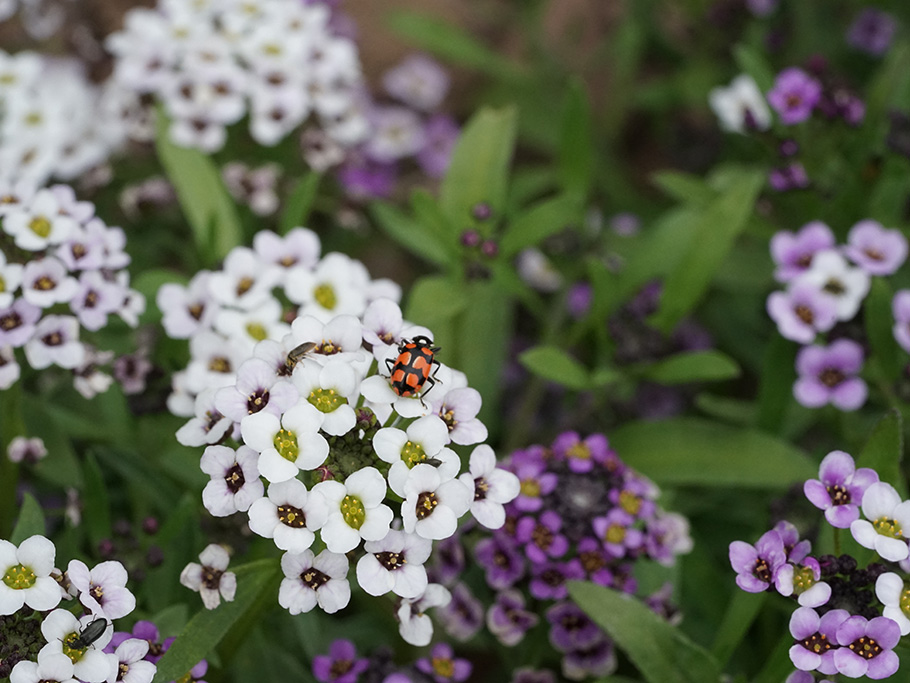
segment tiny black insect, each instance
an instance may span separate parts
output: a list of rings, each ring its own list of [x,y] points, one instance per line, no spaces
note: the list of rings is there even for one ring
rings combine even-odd
[[[109,622],[103,618],[97,618],[84,626],[76,637],[71,637],[67,639],[66,644],[69,648],[76,650],[84,650],[100,638],[104,634]]]

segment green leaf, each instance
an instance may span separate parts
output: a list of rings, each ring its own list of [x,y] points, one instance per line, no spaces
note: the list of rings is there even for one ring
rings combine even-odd
[[[640,601],[632,596],[588,582],[571,581],[568,585],[570,595],[574,602],[594,620],[628,656],[649,683],[714,683],[719,679],[720,671],[717,663],[705,649],[693,642],[679,630],[658,616]]]
[[[683,317],[697,305],[707,290],[714,275],[730,251],[736,238],[746,225],[751,214],[754,203],[764,182],[764,175],[757,171],[729,172],[730,185],[720,197],[707,205],[697,213],[693,236],[681,258],[665,281],[658,312],[650,319],[653,324],[666,333],[670,332]]]
[[[569,388],[579,390],[590,388],[592,382],[588,371],[582,364],[560,348],[555,346],[538,346],[525,351],[518,356],[519,362],[534,374],[545,379]],[[605,378],[599,377],[600,381]]]
[[[537,245],[549,236],[561,232],[573,222],[578,221],[581,206],[577,195],[562,195],[557,197],[541,201],[518,215],[509,225],[500,244],[500,250],[503,258],[510,258],[523,249]]]
[[[899,378],[901,371],[901,353],[893,334],[894,319],[892,313],[893,293],[885,278],[875,277],[872,281],[869,293],[864,305],[866,331],[872,351],[870,361],[874,362],[886,382],[891,383]]]
[[[94,546],[103,540],[111,537],[111,531],[110,502],[102,471],[93,453],[89,452],[86,456],[84,466],[85,488],[83,493],[84,515],[89,538]]]
[[[776,434],[780,433],[786,412],[793,401],[792,388],[796,377],[795,364],[797,345],[775,334],[766,346],[759,386],[757,426],[761,429]]]
[[[34,535],[46,535],[46,529],[44,515],[41,507],[31,493],[25,492],[23,496],[23,502],[19,512],[18,518],[9,540],[15,545],[19,544],[24,540]]]
[[[774,84],[774,72],[765,59],[763,54],[750,46],[739,44],[734,47],[734,58],[740,70],[752,76],[761,92],[765,93],[772,89]]]
[[[407,250],[429,262],[441,267],[447,267],[452,261],[452,256],[442,241],[433,230],[418,222],[390,203],[382,202],[373,202],[370,206],[370,212],[381,228],[393,239]]]
[[[652,182],[671,198],[683,203],[705,204],[715,197],[715,193],[707,186],[701,177],[679,171],[659,171],[651,176]]]
[[[495,214],[500,214],[505,206],[509,167],[514,148],[516,129],[516,113],[513,107],[500,109],[482,108],[468,121],[461,134],[453,152],[450,167],[440,187],[440,207],[452,225],[461,226],[471,218],[471,210],[477,203],[486,202],[493,208]]]
[[[414,217],[424,228],[429,229],[442,244],[451,246],[457,243],[460,233],[459,229],[454,229],[443,213],[436,199],[426,189],[418,188],[411,193],[410,202]],[[453,261],[451,256],[458,255],[453,252],[449,256],[449,261]]]
[[[755,594],[737,590],[728,606],[722,622],[717,630],[717,635],[711,650],[714,656],[722,667],[726,664],[747,633],[750,627],[766,602],[767,593]]]
[[[907,498],[907,488],[906,481],[902,473],[903,447],[903,433],[902,418],[899,410],[891,410],[878,421],[856,462],[858,467],[866,467],[874,469],[879,474],[880,480],[888,483],[895,487],[903,498]]]
[[[152,683],[163,683],[180,679],[197,663],[208,655],[228,632],[234,624],[244,617],[255,604],[258,597],[277,575],[279,566],[275,560],[267,559],[252,562],[234,569],[237,579],[237,590],[233,602],[223,602],[214,610],[203,609],[194,616],[181,632],[157,665],[157,672]]]
[[[243,242],[242,228],[235,205],[224,185],[217,167],[211,159],[198,150],[180,147],[170,140],[170,122],[162,107],[158,106],[157,111],[156,149],[160,160],[171,182],[174,186],[182,209],[188,221],[200,253],[211,265],[225,257],[229,251]]]
[[[391,13],[387,16],[387,20],[393,31],[415,45],[448,61],[475,69],[491,75],[506,79],[513,79],[521,75],[520,68],[497,52],[491,50],[452,23],[439,18],[412,12],[400,11]]]
[[[436,333],[438,325],[443,325],[450,322],[465,309],[468,303],[468,298],[462,288],[462,284],[442,276],[428,276],[420,279],[413,285],[407,299],[407,304],[405,308],[405,317],[417,324],[424,325]],[[434,337],[434,341],[440,346],[444,341]],[[446,340],[445,344],[451,344],[453,340]]]
[[[573,79],[570,85],[563,115],[558,162],[559,175],[562,186],[566,191],[581,197],[587,196],[591,185],[595,163],[595,149],[592,138],[590,105],[584,83],[579,79]]]
[[[720,381],[737,377],[742,373],[739,367],[734,360],[722,352],[713,350],[678,353],[650,365],[640,376],[658,384],[671,385],[693,382]]]
[[[291,194],[288,198],[280,220],[280,228],[281,234],[286,234],[295,227],[301,227],[305,226],[313,207],[318,190],[322,175],[313,170],[302,177],[296,184]]]
[[[661,485],[682,485],[754,488],[785,488],[795,482],[816,476],[817,467],[801,450],[785,441],[762,432],[733,427],[698,418],[677,418],[658,422],[629,423],[613,431],[610,436],[611,444],[628,464]]]

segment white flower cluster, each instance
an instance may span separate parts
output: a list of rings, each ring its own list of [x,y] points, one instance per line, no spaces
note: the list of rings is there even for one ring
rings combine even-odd
[[[77,680],[89,683],[128,680],[132,683],[150,683],[156,671],[155,665],[142,659],[148,649],[148,642],[136,639],[126,640],[112,652],[103,652],[114,634],[113,620],[128,616],[136,607],[136,599],[126,586],[128,575],[122,564],[115,561],[104,561],[90,570],[82,561],[71,560],[65,573],[54,567],[56,551],[54,544],[44,536],[34,535],[17,546],[0,538],[0,615],[15,615],[21,611],[24,619],[32,611],[46,613],[39,627],[46,643],[37,653],[15,665],[10,676],[11,683],[37,683],[50,680],[64,682]],[[61,601],[78,598],[86,615],[78,618],[68,609],[57,608]]]
[[[95,206],[89,202],[78,201],[71,186],[58,185],[36,191],[22,182],[0,188],[0,353],[0,389],[7,388],[18,380],[21,369],[14,350],[22,348],[27,364],[36,370],[55,365],[75,371],[75,386],[86,398],[105,390],[113,380],[97,370],[97,366],[112,359],[114,354],[99,354],[80,340],[80,328],[96,332],[107,325],[109,316],[116,314],[133,327],[146,306],[143,296],[129,287],[129,274],[125,269],[131,258],[125,251],[125,234],[121,228],[107,226],[95,213]]]
[[[126,140],[126,128],[117,93],[110,87],[100,89],[90,83],[76,60],[54,59],[32,52],[24,52],[12,55],[0,50],[0,186],[23,180],[37,186],[43,185],[52,177],[70,181],[102,163]]]
[[[366,131],[366,119],[359,109],[358,96],[362,78],[356,46],[349,39],[334,35],[329,25],[330,11],[326,4],[301,2],[297,0],[159,0],[155,9],[132,9],[126,16],[124,30],[109,37],[106,44],[116,58],[114,80],[133,93],[157,95],[172,120],[171,138],[178,144],[210,152],[220,150],[226,141],[226,127],[249,115],[251,136],[262,145],[275,145],[314,113],[318,117],[322,128],[337,142],[346,146],[360,141]]]
[[[189,337],[193,360],[175,380],[180,390],[171,397],[171,408],[186,409],[196,393],[194,416],[177,434],[184,445],[207,445],[200,467],[212,478],[202,493],[205,506],[216,517],[246,511],[251,529],[286,552],[281,562],[285,575],[278,602],[294,614],[320,607],[331,614],[349,604],[351,589],[347,579],[350,553],[357,551],[356,577],[365,592],[377,596],[392,592],[402,601],[398,609],[402,635],[410,642],[428,641],[432,626],[423,610],[449,602],[446,589],[429,585],[425,566],[434,542],[454,535],[460,517],[470,510],[481,523],[494,529],[504,522],[503,505],[518,496],[518,477],[496,469],[490,446],[478,445],[470,456],[470,472],[461,473],[461,459],[451,446],[480,444],[488,433],[477,417],[482,399],[462,374],[440,363],[435,369],[435,385],[426,380],[412,395],[401,396],[389,379],[403,342],[432,334],[403,320],[394,285],[370,281],[362,264],[335,253],[318,260],[319,242],[314,233],[298,227],[283,239],[269,232],[258,233],[252,249],[237,248],[226,258],[224,271],[199,275],[185,288],[171,284],[158,291],[164,325],[170,336]],[[281,300],[291,300],[293,324],[286,324]],[[326,550],[316,554],[311,549],[318,534]],[[231,437],[243,442],[236,450],[222,444]]]

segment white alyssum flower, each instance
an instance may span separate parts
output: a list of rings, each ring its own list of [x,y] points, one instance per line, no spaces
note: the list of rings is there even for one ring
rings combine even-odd
[[[79,600],[91,612],[111,620],[123,617],[135,610],[136,599],[126,586],[128,575],[123,565],[117,561],[105,561],[97,565],[91,570],[80,560],[70,560],[67,570],[67,575],[73,587],[79,591]]]
[[[334,317],[327,322],[309,315],[300,316],[292,322],[290,336],[281,341],[285,347],[294,348],[304,343],[311,343],[315,345],[311,353],[322,356],[326,359],[341,360],[350,362],[367,357],[362,351],[362,336],[363,326],[357,316],[343,314]]]
[[[0,309],[8,308],[12,303],[15,297],[15,293],[22,281],[23,273],[23,266],[17,263],[8,263],[5,255],[2,249],[0,249]]]
[[[383,595],[391,591],[400,597],[408,599],[415,599],[423,594],[428,584],[427,572],[424,565],[430,555],[432,548],[432,541],[410,533],[392,529],[382,540],[367,542],[365,546],[366,554],[358,561],[356,572],[358,583],[368,594],[376,596]]]
[[[433,415],[427,415],[412,422],[405,431],[394,428],[380,428],[373,437],[374,450],[380,459],[391,464],[388,475],[389,487],[399,496],[405,496],[405,484],[413,468],[422,463],[431,462],[437,470],[442,481],[452,480],[458,473],[462,463],[455,452],[445,447],[448,439],[448,433],[445,423],[439,418]]]
[[[366,293],[369,276],[363,264],[342,254],[333,252],[326,255],[312,271],[301,267],[294,267],[286,276],[286,293],[289,299],[301,307],[300,313],[313,316],[326,321],[339,314],[362,315],[368,303]]]
[[[99,638],[84,648],[73,647],[74,643],[86,626],[99,618],[97,614],[87,614],[79,619],[67,610],[57,608],[45,618],[41,625],[41,631],[47,643],[42,649],[41,653],[65,655],[73,662],[73,676],[87,683],[101,683],[108,680],[113,672],[116,676],[117,660],[104,653],[103,649],[110,641],[113,635],[113,623],[109,622]]]
[[[77,281],[68,275],[66,266],[56,258],[46,257],[41,259],[33,260],[26,263],[22,271],[22,295],[27,302],[42,308],[48,308],[59,303],[69,303],[78,289]]]
[[[895,563],[910,557],[910,549],[905,531],[910,532],[910,501],[901,501],[899,494],[891,485],[884,482],[876,482],[869,486],[864,493],[861,508],[866,519],[855,520],[850,526],[851,533],[858,543],[867,548],[873,549],[884,559]]]
[[[202,491],[203,506],[215,517],[224,517],[239,511],[246,512],[254,502],[264,496],[264,486],[260,480],[258,467],[259,453],[246,446],[240,446],[236,452],[230,448],[218,445],[213,445],[206,448],[200,462],[200,468],[212,478]]]
[[[327,613],[335,613],[349,604],[351,593],[350,585],[346,578],[349,566],[347,558],[343,555],[324,550],[316,557],[309,549],[299,553],[289,552],[282,556],[281,565],[285,577],[280,586],[278,600],[280,605],[288,610],[293,615],[309,612],[317,605]]]
[[[343,483],[331,480],[318,483],[312,491],[320,493],[327,503],[328,518],[321,531],[321,536],[330,552],[346,553],[356,548],[362,539],[369,541],[379,541],[388,534],[394,514],[390,508],[382,503],[387,493],[386,480],[378,470],[372,467],[366,467],[349,475]]]
[[[187,339],[197,332],[211,327],[219,309],[210,292],[208,282],[210,271],[203,270],[196,274],[186,287],[172,283],[161,285],[156,296],[156,303],[163,315],[162,323],[168,336],[174,339]]]
[[[453,536],[457,527],[458,518],[468,510],[471,500],[471,490],[463,483],[456,479],[443,482],[436,468],[428,464],[419,464],[413,468],[405,485],[406,498],[402,505],[401,511],[404,531],[413,532],[425,538],[439,540]]]
[[[54,653],[43,650],[38,653],[37,662],[23,660],[16,664],[11,673],[9,679],[10,683],[79,683],[73,676],[73,663],[64,653]]]
[[[10,461],[18,463],[23,462],[33,464],[47,456],[47,450],[41,437],[26,438],[21,436],[16,436],[10,442],[7,451]]]
[[[838,320],[845,321],[853,319],[870,289],[870,276],[861,268],[851,266],[843,255],[834,250],[825,250],[814,254],[810,267],[793,282],[798,283],[806,283],[830,295],[835,301]]]
[[[453,372],[455,386],[450,386],[443,396],[429,396],[431,411],[440,417],[447,426],[449,440],[460,445],[470,445],[480,443],[486,440],[488,435],[487,428],[477,417],[482,404],[482,398],[479,392],[475,389],[468,387],[466,377],[461,372]]]
[[[470,472],[462,474],[459,479],[473,491],[473,500],[470,506],[470,511],[477,521],[488,529],[500,529],[505,521],[505,512],[504,505],[515,499],[520,492],[520,481],[516,475],[508,471],[496,467],[496,457],[491,447],[487,445],[479,445],[472,451],[469,463]]]
[[[55,364],[63,368],[72,369],[81,365],[85,356],[85,347],[79,340],[79,323],[73,316],[49,315],[41,319],[36,326],[32,337],[24,347],[26,358],[31,366],[36,369],[43,369]]]
[[[718,118],[721,126],[725,130],[740,133],[745,133],[750,125],[759,130],[767,130],[771,124],[771,113],[764,96],[753,78],[747,74],[741,74],[734,79],[728,87],[715,87],[709,94],[709,105]]]
[[[322,465],[329,453],[328,441],[318,432],[324,421],[324,415],[307,401],[301,401],[282,415],[280,419],[271,413],[264,411],[247,416],[241,423],[241,433],[246,444],[260,453],[258,467],[261,474],[270,482],[282,482],[294,478],[300,470],[312,470]]]
[[[253,532],[266,538],[272,538],[278,548],[294,553],[300,553],[310,547],[315,539],[314,532],[323,527],[327,517],[327,508],[324,498],[317,493],[307,491],[303,483],[296,479],[270,484],[266,496],[254,502],[249,509],[249,526]]]
[[[237,247],[231,251],[225,259],[223,269],[219,271],[211,273],[208,279],[209,294],[220,304],[250,311],[268,300],[272,288],[276,286],[281,277],[279,268],[263,263],[253,250],[243,247]]]
[[[346,361],[331,359],[322,366],[315,363],[302,365],[298,364],[293,375],[293,381],[302,399],[312,405],[324,416],[321,429],[332,436],[342,436],[352,429],[357,421],[351,402],[356,396],[360,382],[355,370]]]
[[[207,389],[196,396],[194,403],[194,416],[176,432],[177,441],[184,446],[200,446],[219,443],[234,426],[234,421],[220,412],[215,404],[216,396],[216,389]]]
[[[222,597],[227,602],[233,601],[237,585],[236,575],[232,572],[226,572],[229,562],[229,554],[223,546],[216,544],[210,544],[199,555],[200,563],[189,563],[180,574],[180,583],[190,589],[200,593],[205,607],[210,610],[217,608]]]
[[[450,591],[440,584],[429,584],[421,596],[413,600],[403,599],[397,611],[396,615],[399,621],[399,631],[402,638],[409,644],[420,647],[428,645],[433,637],[433,625],[431,619],[425,612],[429,609],[448,605],[452,597]]]
[[[42,251],[52,245],[60,244],[77,230],[78,223],[68,215],[61,215],[59,201],[49,189],[38,191],[32,199],[27,210],[23,208],[9,213],[4,217],[2,229],[14,238],[16,246],[29,251]]]
[[[148,653],[150,645],[148,641],[136,638],[129,638],[118,645],[113,654],[117,661],[116,671],[107,679],[107,683],[115,683],[119,681],[126,683],[150,683],[156,674],[157,668],[155,664],[144,659]]]
[[[910,603],[907,599],[910,588],[898,574],[891,572],[880,575],[876,581],[875,590],[876,596],[884,606],[883,615],[898,624],[902,636],[910,633]]]
[[[55,548],[51,541],[41,535],[34,535],[24,540],[18,547],[8,541],[0,539],[0,615],[9,615],[15,613],[25,605],[37,611],[51,610],[59,604],[61,596],[58,584],[50,575],[54,568]]]

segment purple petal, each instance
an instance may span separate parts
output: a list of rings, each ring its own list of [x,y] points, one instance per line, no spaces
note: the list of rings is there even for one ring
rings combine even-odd
[[[839,672],[851,678],[858,678],[864,675],[869,667],[866,660],[845,647],[836,650],[834,657],[836,667]]]
[[[852,643],[861,637],[866,633],[867,620],[860,615],[855,615],[848,618],[837,628],[836,635],[836,639],[839,645],[846,646]]]
[[[891,650],[896,646],[900,639],[900,628],[897,623],[890,619],[883,617],[876,617],[869,621],[866,630],[866,635],[874,639],[885,649]]]
[[[820,619],[817,613],[813,609],[806,607],[801,607],[793,612],[790,619],[789,628],[791,635],[798,640],[802,640],[809,637],[819,631],[820,623]]]
[[[758,553],[754,547],[743,541],[732,541],[729,547],[729,558],[733,569],[739,574],[746,574],[750,575],[758,558]]]
[[[847,481],[855,472],[855,464],[853,458],[845,452],[836,450],[829,453],[823,460],[820,466],[819,473],[819,478],[826,486],[837,485],[844,485]]]
[[[857,505],[853,504],[845,505],[833,506],[825,511],[825,518],[834,528],[845,529],[849,528],[851,524],[859,518],[859,509]]]
[[[832,502],[825,485],[819,480],[812,479],[806,481],[803,488],[804,493],[809,501],[818,508],[822,510],[827,510],[832,506]]]
[[[865,381],[857,377],[853,377],[844,381],[835,387],[831,395],[831,402],[838,408],[845,411],[851,411],[860,408],[865,402],[868,395],[868,388]]]
[[[899,669],[899,659],[895,652],[891,650],[887,650],[868,661],[868,668],[865,675],[869,678],[875,680],[885,679],[893,675]]]

